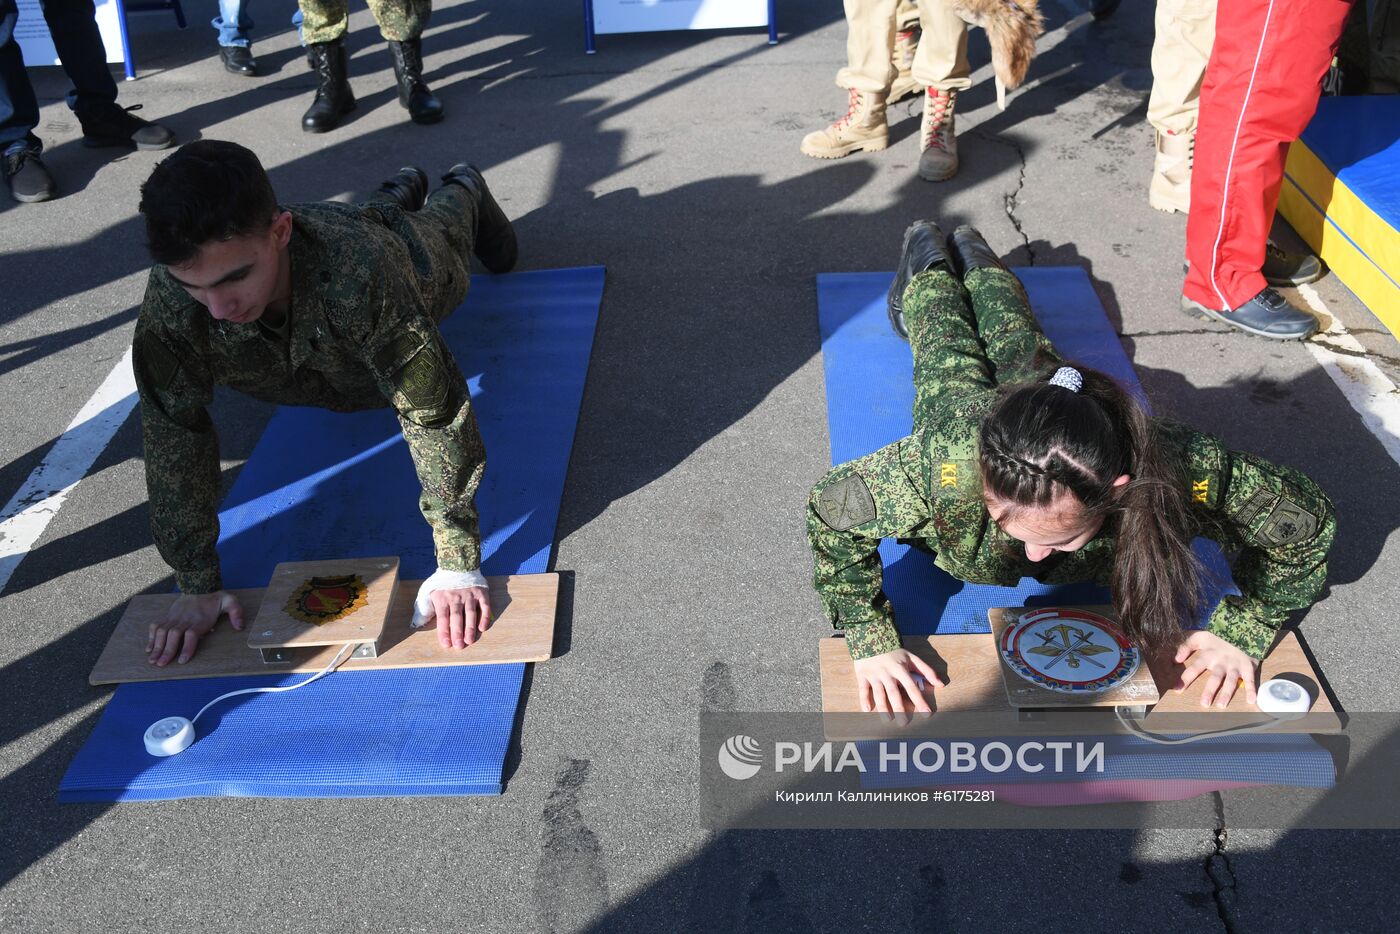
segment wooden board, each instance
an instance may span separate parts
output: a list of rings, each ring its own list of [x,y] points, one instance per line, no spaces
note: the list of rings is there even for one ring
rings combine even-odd
[[[345,671],[544,661],[551,656],[559,585],[558,573],[488,577],[494,623],[475,644],[462,650],[442,649],[432,626],[417,630],[411,629],[412,605],[421,581],[401,581],[386,623],[378,658],[345,660],[338,670]],[[150,625],[161,620],[177,594],[143,595],[132,599],[90,675],[90,684],[100,684],[276,673],[318,671],[334,658],[339,646],[306,648],[292,663],[264,665],[259,649],[248,647],[245,632],[235,631],[224,619],[203,639],[195,656],[186,665],[171,664],[162,669],[149,664],[144,650]],[[242,602],[246,620],[256,616],[265,592],[260,589],[230,591]]]
[[[1143,706],[1159,701],[1159,693],[1145,659],[1128,679],[1110,689],[1095,693],[1069,694],[1052,690],[1026,680],[1009,666],[1001,652],[997,649],[1007,628],[1015,623],[1026,613],[1047,608],[996,608],[988,610],[988,618],[992,628],[993,648],[999,661],[1008,702],[1015,708],[1088,707]],[[1087,606],[1080,608],[1102,617],[1118,626],[1118,620],[1111,606]]]
[[[399,558],[391,557],[280,563],[275,568],[255,616],[244,616],[251,621],[246,632],[248,646],[258,648],[324,646],[377,641],[384,629],[398,581]],[[360,605],[341,616],[322,622],[298,618],[292,613],[292,604],[307,598],[297,596],[317,584],[352,576],[356,577],[355,589],[361,594]],[[318,595],[313,588],[309,596],[313,601]]]
[[[1001,674],[1001,664],[991,633],[905,637],[902,646],[930,663],[947,685],[924,694],[935,711],[980,715],[960,719],[959,724],[976,730],[984,726],[987,735],[1014,729],[1024,718],[1008,704]],[[1198,732],[1206,719],[1211,730],[1260,722],[1264,716],[1238,691],[1226,709],[1202,708],[1199,703],[1205,679],[1199,679],[1182,694],[1170,691],[1184,669],[1168,654],[1148,661],[1161,698],[1140,725],[1154,732]],[[885,725],[878,715],[862,714],[852,662],[843,638],[825,638],[819,642],[823,712],[827,714],[826,729],[828,739],[841,740],[909,736],[909,731],[896,724]],[[1284,676],[1305,686],[1314,700],[1310,713],[1297,720],[1275,722],[1271,732],[1308,733],[1340,733],[1341,721],[1321,687],[1321,677],[1309,662],[1296,633],[1287,631],[1262,664],[1260,680]],[[1074,711],[1048,721],[1047,732],[1084,732],[1088,720]],[[1115,731],[1122,730],[1111,713],[1095,722]]]

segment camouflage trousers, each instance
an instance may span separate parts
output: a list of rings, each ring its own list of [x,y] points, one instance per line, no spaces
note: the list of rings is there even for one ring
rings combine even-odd
[[[942,409],[946,376],[975,361],[965,359],[949,360],[951,352],[932,323],[941,316],[955,316],[966,321],[976,332],[988,356],[975,362],[989,369],[987,375],[995,384],[1004,385],[1047,378],[1063,361],[1034,318],[1023,286],[1014,274],[1004,269],[988,267],[971,270],[962,281],[943,266],[916,275],[904,292],[903,305],[912,353],[915,390],[914,423],[916,428]]]
[[[428,312],[435,323],[440,323],[463,302],[467,291],[471,255],[474,249],[479,207],[477,199],[461,185],[446,184],[429,195],[419,211],[398,213],[397,218],[404,227],[397,230],[407,247],[411,264],[422,280],[435,286],[424,293],[429,295]],[[383,192],[376,192],[367,199],[367,204],[385,203],[400,206],[397,199]]]
[[[428,23],[431,12],[431,0],[367,0],[367,4],[379,25],[382,37],[389,41],[405,41],[419,38]],[[308,45],[338,41],[345,35],[348,22],[348,0],[297,0],[303,17],[302,29],[304,42]]]

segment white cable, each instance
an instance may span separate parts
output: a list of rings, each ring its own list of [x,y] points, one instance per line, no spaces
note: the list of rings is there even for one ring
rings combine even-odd
[[[295,685],[275,687],[264,687],[243,689],[227,693],[208,702],[191,720],[191,724],[195,723],[203,713],[221,701],[238,695],[262,693],[276,693],[294,690],[305,686],[319,679],[330,672],[335,666],[343,660],[347,652],[357,647],[355,643],[347,643],[341,650],[324,668],[307,679]]]
[[[222,701],[239,695],[263,693],[280,693],[303,687],[323,677],[336,667],[357,644],[347,643],[325,667],[305,680],[293,685],[242,689],[223,694],[204,705],[192,719],[176,716],[166,717],[152,724],[147,730],[143,738],[147,750],[151,755],[163,757],[177,754],[190,746],[195,739],[194,724],[205,712]]]
[[[1145,730],[1141,725],[1127,719],[1122,715],[1121,708],[1115,706],[1114,711],[1120,722],[1133,734],[1150,742],[1167,745],[1185,744],[1205,739],[1260,730],[1272,726],[1283,718],[1270,715],[1268,720],[1258,723],[1193,734],[1184,737],[1170,738]]]

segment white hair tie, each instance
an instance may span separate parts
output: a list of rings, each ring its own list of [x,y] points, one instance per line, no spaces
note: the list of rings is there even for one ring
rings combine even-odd
[[[1066,366],[1058,369],[1049,381],[1050,385],[1066,388],[1072,392],[1078,393],[1083,385],[1083,376],[1076,368]]]

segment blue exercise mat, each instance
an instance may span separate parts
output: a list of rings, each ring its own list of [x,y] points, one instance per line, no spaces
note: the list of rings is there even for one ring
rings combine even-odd
[[[523,664],[348,673],[330,676],[293,693],[246,695],[223,702],[199,720],[197,743],[178,756],[162,759],[147,755],[141,737],[151,722],[168,715],[192,716],[206,701],[233,689],[295,683],[308,675],[281,675],[121,685],[61,782],[60,801],[146,800],[217,795],[300,797],[497,794],[523,679]],[[476,499],[482,518],[484,571],[494,575],[546,571],[605,279],[602,266],[473,278],[468,300],[442,324],[442,331],[469,384],[488,455],[486,475]],[[395,418],[388,409],[342,414],[312,408],[282,407],[274,414],[227,498],[219,547],[227,587],[265,587],[276,563],[340,556],[400,555],[404,579],[427,577],[436,567],[430,530],[418,509],[418,480]]]
[[[911,433],[914,395],[910,347],[893,332],[887,317],[886,293],[894,273],[830,273],[817,275],[817,295],[824,362],[832,462],[838,464],[868,454]],[[989,632],[988,608],[1000,606],[1110,603],[1107,590],[1091,583],[1051,586],[1026,577],[1015,588],[964,583],[938,568],[928,553],[888,540],[879,547],[885,567],[884,585],[904,634]],[[1084,270],[1076,267],[1039,267],[1014,269],[1027,289],[1037,320],[1065,358],[1108,373],[1142,398],[1140,385]],[[1197,550],[1216,580],[1229,582],[1228,568],[1216,544],[1198,539]],[[1223,593],[1238,593],[1230,582]],[[1212,606],[1221,594],[1212,594]]]

